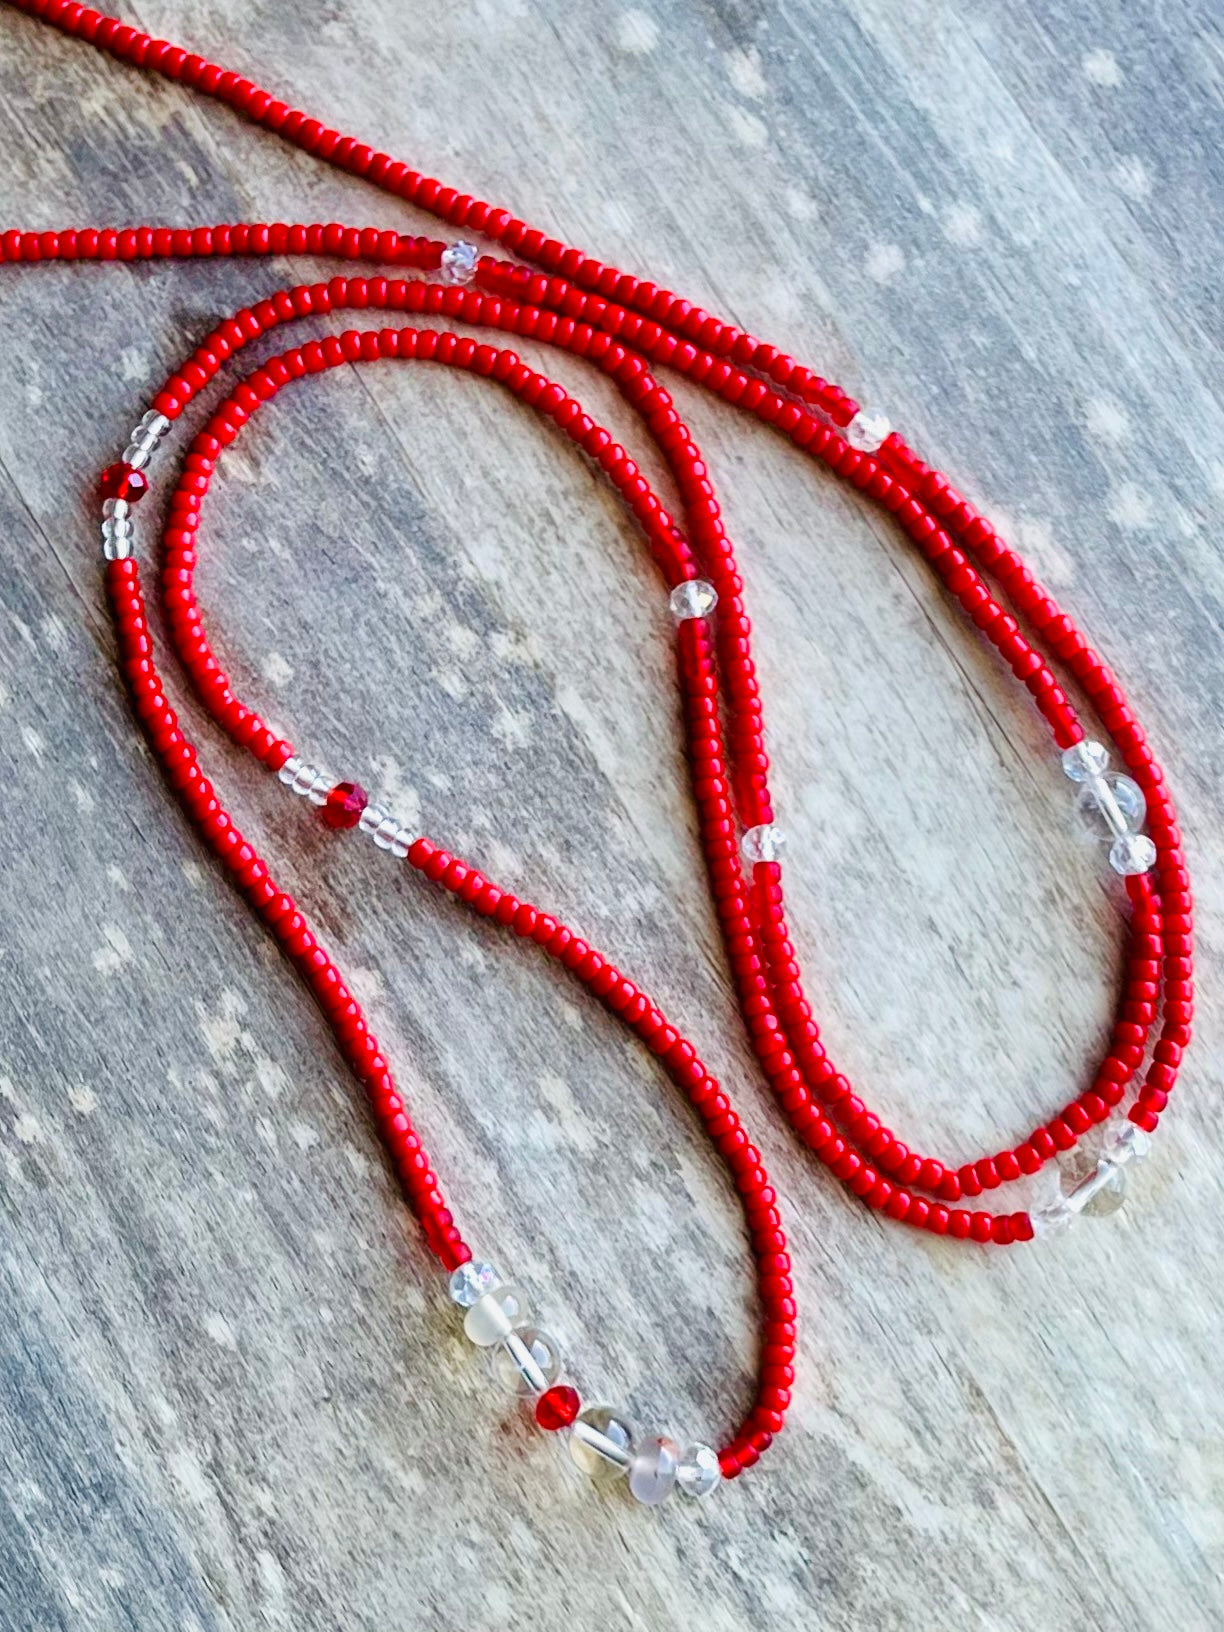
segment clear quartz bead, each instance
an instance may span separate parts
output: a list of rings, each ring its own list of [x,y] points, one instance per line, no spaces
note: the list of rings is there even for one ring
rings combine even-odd
[[[371,802],[367,804],[362,812],[358,822],[359,829],[368,834],[373,834],[387,817],[387,813],[384,808]]]
[[[311,803],[319,807],[324,806],[327,802],[328,796],[335,784],[335,779],[325,772],[320,771],[314,776],[307,795]]]
[[[1106,1134],[1102,1150],[1102,1160],[1117,1166],[1124,1166],[1135,1160],[1144,1160],[1150,1152],[1150,1136],[1127,1118],[1110,1127]]]
[[[458,241],[449,245],[441,255],[440,270],[442,281],[448,284],[461,286],[470,284],[474,278],[479,257],[477,246],[467,241]]]
[[[1085,739],[1065,749],[1061,760],[1064,774],[1074,782],[1085,782],[1104,774],[1109,764],[1109,753],[1105,746],[1097,741]]]
[[[634,1499],[645,1505],[658,1505],[670,1495],[676,1484],[679,1455],[679,1447],[668,1437],[655,1437],[644,1441],[636,1448],[628,1469],[628,1483],[630,1492]]]
[[[454,1270],[449,1278],[448,1289],[452,1301],[460,1307],[469,1308],[498,1284],[499,1278],[496,1268],[489,1263],[471,1259]]]
[[[1115,839],[1109,851],[1110,867],[1121,876],[1133,876],[1148,872],[1155,863],[1157,856],[1156,846],[1146,834],[1131,832],[1121,835]]]
[[[669,596],[669,609],[674,620],[678,623],[691,619],[708,617],[713,611],[718,599],[716,588],[707,580],[698,578],[684,581],[673,588]]]
[[[593,1407],[582,1412],[571,1426],[568,1443],[571,1456],[576,1465],[598,1483],[606,1483],[626,1472],[633,1458],[636,1436],[633,1424],[622,1414],[607,1407]]]
[[[543,1393],[560,1377],[562,1361],[559,1343],[548,1333],[534,1327],[520,1327],[512,1332],[491,1350],[491,1369],[495,1380],[507,1390],[524,1398]]]
[[[1060,1193],[1040,1206],[1031,1210],[1029,1216],[1034,1235],[1038,1238],[1062,1233],[1069,1227],[1074,1215],[1065,1195]]]
[[[286,786],[292,787],[296,777],[302,766],[302,761],[296,756],[290,756],[279,769],[277,773],[279,781]]]
[[[512,1286],[498,1286],[482,1295],[467,1310],[464,1322],[464,1331],[469,1340],[478,1347],[489,1347],[503,1341],[528,1318],[530,1312],[526,1296],[519,1288]]]
[[[688,1447],[679,1457],[676,1472],[676,1482],[682,1494],[694,1498],[706,1497],[717,1487],[722,1477],[718,1456],[712,1448],[703,1444],[697,1444]]]
[[[1087,836],[1097,841],[1109,841],[1125,834],[1137,832],[1142,827],[1146,811],[1146,801],[1142,790],[1134,780],[1122,773],[1107,773],[1083,781],[1074,806],[1076,816]]]
[[[787,844],[786,834],[773,823],[751,827],[744,832],[740,842],[741,854],[745,862],[751,865],[760,862],[771,862],[779,859]]]
[[[860,409],[845,427],[845,437],[850,446],[861,452],[875,453],[892,432],[892,425],[885,415]]]

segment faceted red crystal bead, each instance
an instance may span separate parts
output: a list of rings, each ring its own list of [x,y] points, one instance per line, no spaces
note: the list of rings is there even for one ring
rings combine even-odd
[[[349,782],[340,782],[330,790],[326,802],[319,810],[325,824],[335,829],[347,829],[356,826],[369,801],[367,793],[360,785]]]
[[[120,462],[107,467],[102,473],[99,485],[102,498],[123,499],[130,503],[138,502],[148,490],[148,480],[144,472],[129,464]]]
[[[538,1424],[546,1430],[554,1431],[571,1425],[579,1413],[581,1402],[578,1393],[573,1387],[566,1385],[555,1385],[542,1394],[536,1402],[535,1413]]]

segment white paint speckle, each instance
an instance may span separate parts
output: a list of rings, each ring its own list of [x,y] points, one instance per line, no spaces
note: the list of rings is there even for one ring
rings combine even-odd
[[[385,988],[381,973],[375,968],[364,966],[352,966],[347,983],[361,1005],[370,1006],[378,1002],[384,996]]]
[[[277,1603],[283,1602],[286,1592],[286,1581],[282,1567],[271,1551],[261,1550],[256,1553],[256,1561],[263,1595]]]
[[[88,1117],[93,1115],[97,1108],[98,1102],[97,1097],[92,1088],[85,1084],[80,1084],[69,1089],[68,1094],[69,1103],[76,1114],[82,1117]]]
[[[1084,74],[1092,83],[1105,88],[1116,88],[1122,84],[1124,76],[1114,54],[1106,49],[1096,49],[1083,57],[1081,66]]]
[[[729,126],[735,136],[744,146],[759,150],[767,144],[769,137],[768,128],[760,118],[744,109],[735,106],[727,108],[727,118]]]
[[[900,247],[894,244],[879,244],[872,247],[865,260],[864,267],[867,276],[877,283],[887,284],[902,272],[906,264],[904,254]]]
[[[970,247],[978,245],[982,238],[981,218],[975,207],[959,202],[948,207],[944,213],[943,230],[948,241],[959,246]]]
[[[107,876],[111,883],[118,889],[125,892],[130,891],[131,886],[121,868],[114,864],[109,864],[106,870]]]
[[[1134,200],[1141,200],[1149,197],[1152,187],[1152,180],[1145,164],[1139,157],[1131,155],[1122,159],[1114,170],[1114,180],[1120,191]]]
[[[756,99],[763,99],[767,93],[767,86],[763,73],[759,54],[754,48],[747,51],[733,51],[727,54],[726,61],[728,75],[735,89],[742,95]]]
[[[90,812],[94,809],[95,801],[92,792],[87,788],[74,782],[71,786],[71,792],[79,810],[86,813]]]
[[[298,1148],[303,1151],[309,1150],[317,1146],[320,1142],[320,1137],[316,1129],[305,1122],[298,1121],[291,1124],[289,1128],[290,1137]]]
[[[130,382],[148,382],[151,371],[149,361],[136,346],[128,346],[121,352],[120,363],[123,378]]]
[[[286,659],[279,653],[274,651],[267,654],[261,665],[261,672],[270,683],[279,687],[286,685],[293,678],[293,669]]]
[[[815,219],[818,213],[817,205],[810,194],[795,186],[787,186],[783,193],[783,202],[787,212],[793,220],[804,223]]]
[[[212,1498],[212,1491],[207,1478],[199,1462],[192,1452],[183,1446],[171,1453],[168,1466],[171,1476],[184,1495],[200,1506],[208,1505]]]
[[[102,929],[107,944],[92,953],[92,965],[98,973],[108,975],[116,972],[133,959],[132,948],[123,930],[117,926],[109,925]]]
[[[196,1005],[199,1028],[209,1052],[215,1060],[222,1062],[230,1058],[238,1048],[242,1037],[240,1018],[246,1011],[246,1006],[240,994],[230,988],[221,994],[219,1013],[209,1015],[201,1003]]]
[[[123,1589],[128,1583],[122,1570],[110,1567],[102,1567],[99,1572],[99,1580],[101,1585],[111,1590],[118,1591]]]
[[[1119,487],[1112,496],[1108,508],[1108,516],[1119,527],[1126,531],[1143,531],[1151,526],[1153,518],[1153,507],[1150,497],[1129,482]]]
[[[617,22],[616,40],[621,52],[632,55],[647,55],[657,47],[659,36],[658,25],[649,14],[635,7],[624,12]]]
[[[43,1135],[41,1127],[36,1118],[30,1113],[26,1112],[18,1116],[13,1125],[13,1134],[19,1142],[28,1146],[43,1142]]]
[[[192,886],[197,888],[202,884],[204,875],[198,863],[193,860],[188,860],[182,863],[181,869],[184,879]]]
[[[6,708],[10,700],[9,694],[3,683],[0,681],[0,709]]]
[[[1123,405],[1115,399],[1100,397],[1089,402],[1086,409],[1085,424],[1092,435],[1112,445],[1118,445],[1125,442],[1130,438],[1132,430],[1130,419]]]
[[[513,713],[507,708],[501,707],[491,723],[490,733],[494,738],[508,747],[520,748],[526,746],[530,740],[530,724],[527,716]]]
[[[206,1317],[203,1323],[205,1332],[217,1346],[233,1352],[237,1350],[237,1341],[232,1327],[226,1318],[218,1312],[213,1312]]]
[[[22,725],[21,732],[23,741],[28,751],[37,759],[41,759],[45,751],[45,743],[39,732],[29,725]]]

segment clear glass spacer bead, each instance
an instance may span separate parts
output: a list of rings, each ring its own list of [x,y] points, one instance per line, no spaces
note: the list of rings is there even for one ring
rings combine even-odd
[[[106,517],[101,524],[102,549],[104,558],[108,560],[128,559],[132,553],[133,526],[131,520],[126,517]]]
[[[302,766],[302,762],[299,757],[291,755],[278,770],[277,774],[279,782],[291,788]]]
[[[397,819],[389,814],[385,814],[377,826],[372,831],[372,837],[375,845],[381,849],[390,850],[400,830],[400,825]]]
[[[845,430],[845,437],[850,446],[860,452],[875,453],[892,433],[892,425],[885,415],[860,409],[849,422]]]
[[[1065,1196],[1060,1193],[1049,1201],[1030,1211],[1029,1217],[1035,1239],[1064,1232],[1071,1224],[1074,1214]]]
[[[400,826],[391,841],[389,848],[391,854],[397,859],[402,860],[406,858],[415,841],[415,835],[405,826]]]
[[[741,854],[745,862],[751,865],[761,862],[777,861],[787,846],[787,836],[775,823],[757,825],[744,831],[740,842]]]
[[[1087,837],[1100,841],[1108,841],[1130,832],[1138,832],[1142,827],[1146,812],[1146,800],[1142,790],[1134,780],[1122,773],[1108,773],[1085,780],[1081,785],[1074,807],[1075,815]]]
[[[669,596],[669,610],[676,623],[709,616],[717,605],[718,596],[714,585],[707,580],[698,578],[684,581],[673,588]]]
[[[335,784],[335,780],[330,774],[319,770],[315,775],[307,792],[308,797],[311,803],[318,807],[326,805],[328,796]]]
[[[307,797],[319,773],[317,766],[300,763],[291,784],[292,791],[299,796]]]
[[[705,1498],[718,1486],[722,1477],[720,1464],[716,1453],[709,1445],[697,1444],[688,1447],[680,1456],[676,1472],[677,1485],[683,1495],[694,1498]]]
[[[102,512],[103,518],[123,519],[129,517],[131,512],[131,502],[125,499],[109,497],[103,501]]]
[[[1109,753],[1105,746],[1097,741],[1085,739],[1065,749],[1061,758],[1064,774],[1072,781],[1085,782],[1104,774],[1109,764]]]
[[[455,241],[442,252],[440,263],[441,280],[449,285],[464,286],[470,284],[474,279],[479,257],[477,246],[467,241]]]
[[[1157,850],[1152,840],[1146,834],[1130,832],[1119,836],[1112,845],[1109,854],[1110,865],[1115,872],[1123,876],[1134,876],[1148,872],[1156,862]]]
[[[360,831],[373,835],[383,821],[387,819],[388,814],[384,808],[370,802],[362,812],[358,824]]]
[[[147,465],[152,449],[149,445],[143,442],[131,441],[124,450],[121,462],[132,466],[137,469],[142,469]]]
[[[1124,1119],[1110,1127],[1106,1134],[1102,1150],[1102,1160],[1123,1167],[1134,1160],[1143,1160],[1149,1155],[1151,1144],[1149,1134],[1128,1119]]]
[[[448,1288],[450,1299],[461,1308],[469,1308],[498,1284],[500,1278],[495,1267],[489,1263],[472,1259],[456,1268],[449,1277]]]

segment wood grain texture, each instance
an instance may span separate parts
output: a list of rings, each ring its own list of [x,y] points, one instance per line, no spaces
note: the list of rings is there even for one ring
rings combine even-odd
[[[740,1104],[785,1199],[803,1316],[802,1364],[790,1430],[760,1468],[705,1508],[646,1513],[593,1497],[559,1452],[507,1412],[461,1340],[317,1014],[189,833],[137,739],[114,672],[87,490],[151,388],[216,319],[291,275],[276,265],[0,269],[0,769],[7,853],[0,894],[0,1617],[5,1632],[644,1628],[1208,1632],[1224,1619],[1221,1142],[1217,1124],[1222,786],[1221,36],[1211,7],[908,0],[646,0],[633,10],[568,0],[469,0],[446,6],[146,2],[131,19],[245,72],[313,113],[743,322],[882,407],[1013,534],[1124,675],[1180,799],[1202,912],[1200,1033],[1157,1150],[1123,1212],[1038,1251],[972,1252],[878,1224],[795,1148],[746,1052],[699,866],[660,590],[626,518],[565,445],[486,384],[390,365],[338,372],[288,391],[226,463],[204,532],[201,594],[232,672],[311,756],[359,776],[407,817],[583,930],[687,1029]],[[891,529],[764,431],[680,388],[741,550],[756,625],[795,922],[829,1047],[904,1137],[955,1160],[1020,1134],[1087,1080],[1118,976],[1117,897],[1069,833],[1067,788],[1036,718]],[[748,1397],[753,1315],[740,1218],[720,1168],[648,1058],[554,972],[362,846],[336,842],[210,735],[201,757],[367,1000],[467,1233],[536,1290],[595,1393],[714,1438]],[[0,9],[0,226],[282,219],[425,228],[426,222],[207,106]],[[635,427],[599,380],[549,354],[546,365],[626,439]]]

